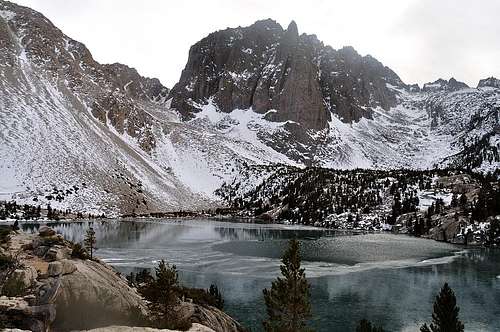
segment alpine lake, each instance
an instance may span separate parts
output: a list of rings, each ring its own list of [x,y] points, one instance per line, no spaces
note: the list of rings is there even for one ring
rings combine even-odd
[[[81,242],[90,224],[97,233],[97,256],[124,274],[154,267],[162,259],[177,266],[181,283],[189,287],[206,288],[215,283],[223,294],[225,311],[252,331],[261,331],[265,312],[262,290],[271,286],[271,282],[279,275],[280,258],[290,238],[297,238],[301,241],[302,263],[311,286],[311,299],[313,315],[310,326],[317,331],[354,331],[359,320],[365,318],[389,331],[418,331],[421,324],[430,322],[434,298],[444,283],[448,282],[455,292],[460,310],[460,318],[465,324],[465,331],[500,331],[500,249],[469,248],[413,237],[385,233],[369,234],[356,234],[309,227],[245,223],[236,221],[200,220],[155,220],[140,219],[132,221],[57,222],[47,224],[70,241]],[[23,231],[36,232],[40,224],[22,223]]]

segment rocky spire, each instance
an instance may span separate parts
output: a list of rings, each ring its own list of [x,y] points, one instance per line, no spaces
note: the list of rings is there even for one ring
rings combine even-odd
[[[357,121],[365,116],[370,117],[372,107],[381,107],[387,109],[396,104],[397,100],[395,90],[391,90],[388,86],[406,89],[406,86],[394,72],[373,58],[360,56],[351,46],[338,51],[320,42],[315,37],[304,34],[300,35],[295,21],[291,21],[286,30],[274,27],[275,22],[271,20],[263,20],[248,27],[229,29],[213,33],[191,47],[189,58],[180,80],[172,90],[169,96],[172,100],[171,106],[175,109],[186,119],[191,118],[201,105],[206,104],[211,99],[222,112],[230,112],[235,109],[251,109],[260,113],[277,110],[268,115],[268,119],[274,121],[292,121],[306,129],[325,129],[331,117],[330,113],[335,113],[345,122]]]
[[[286,29],[287,35],[296,37],[297,39],[299,35],[298,32],[298,28],[296,23],[293,19],[288,26],[287,31]]]
[[[278,53],[282,56],[286,57],[298,43],[299,40],[298,29],[296,24],[295,21],[291,21],[291,22],[286,30],[285,29],[284,35],[280,41],[280,49]]]

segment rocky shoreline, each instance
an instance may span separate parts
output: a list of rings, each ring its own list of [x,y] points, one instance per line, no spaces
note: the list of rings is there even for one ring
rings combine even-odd
[[[433,228],[429,234],[424,234],[419,237],[441,242],[476,247],[480,247],[484,246],[484,237],[486,236],[484,224],[473,225],[467,228],[464,234],[463,219],[456,220],[455,213],[450,213],[439,217],[439,226]],[[123,216],[118,218],[94,219],[83,219],[39,220],[18,220],[21,222],[45,224],[55,223],[59,222],[64,223],[74,223],[96,221],[106,222],[106,220],[117,220],[121,222],[130,222],[154,220],[164,220],[168,221],[179,220],[211,220],[223,222],[237,222],[257,224],[272,224],[291,225],[287,223],[272,221],[259,217],[242,216],[236,213],[218,215],[192,212],[188,215],[181,217],[163,217],[146,214],[134,217],[130,216]],[[366,227],[354,228],[350,227],[338,228],[330,228],[322,226],[311,226],[321,229],[325,229],[354,234],[367,234],[388,233],[407,235],[412,235],[406,226],[400,225],[391,229],[373,228],[370,224]],[[4,225],[11,225],[14,221],[7,221]],[[491,218],[487,221],[489,223],[495,218]],[[305,226],[312,227],[307,225],[297,225],[300,226]]]
[[[155,331],[155,329],[135,326],[138,316],[148,315],[147,303],[134,288],[129,287],[125,278],[108,265],[98,260],[82,259],[75,257],[72,244],[47,226],[41,226],[37,235],[14,231],[9,233],[8,240],[3,241],[0,251],[2,259],[0,275],[3,294],[0,298],[0,320],[5,328],[14,328],[33,331],[70,331],[79,330],[114,331]],[[190,331],[208,332],[213,331],[225,331],[232,332],[245,331],[241,325],[222,311],[214,307],[198,305],[187,299],[180,300],[174,310],[176,315],[192,323]]]

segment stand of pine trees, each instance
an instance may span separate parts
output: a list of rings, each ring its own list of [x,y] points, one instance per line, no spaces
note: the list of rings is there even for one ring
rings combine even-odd
[[[150,313],[148,317],[142,317],[141,322],[142,326],[146,326],[159,328],[178,329],[184,330],[188,329],[192,324],[176,314],[175,308],[181,300],[190,301],[198,305],[215,307],[221,310],[223,309],[224,302],[222,294],[218,287],[212,284],[208,290],[202,289],[185,287],[180,285],[176,266],[168,264],[163,259],[155,269],[154,276],[147,268],[137,273],[130,273],[127,277],[129,286],[136,288],[143,297],[147,300]]]
[[[151,278],[139,289],[141,293],[148,302],[148,306],[153,318],[152,321],[154,326],[160,328],[175,328],[173,329],[188,327],[192,325],[187,322],[180,321],[175,317],[173,308],[177,303],[178,298],[176,292],[176,290],[179,286],[177,270],[175,265],[169,265],[162,259],[159,264],[155,269],[155,278]]]
[[[0,201],[0,220],[12,219],[19,220],[39,220],[45,218],[49,220],[58,221],[65,218],[78,219],[84,219],[86,216],[89,219],[106,218],[105,214],[97,215],[89,213],[85,214],[81,212],[74,212],[70,209],[54,209],[49,202],[46,206],[44,211],[41,205],[17,204],[16,201]]]
[[[233,208],[247,211],[256,216],[279,206],[283,207],[277,219],[303,224],[312,224],[318,221],[324,221],[329,214],[341,214],[347,212],[355,215],[369,213],[380,206],[383,202],[383,197],[387,195],[392,196],[394,202],[387,221],[392,225],[399,215],[416,211],[419,201],[414,187],[421,189],[431,189],[432,177],[437,176],[443,176],[462,173],[464,171],[452,170],[434,170],[430,171],[404,170],[385,171],[379,170],[336,170],[312,167],[304,169],[289,167],[278,169],[253,190],[242,195],[238,194],[239,184],[225,184],[216,193],[231,204]]]
[[[241,183],[224,184],[216,193],[230,204],[232,208],[242,216],[276,220],[275,221],[335,228],[360,229],[359,225],[367,216],[372,228],[381,228],[381,222],[391,225],[400,224],[403,216],[403,224],[409,233],[416,236],[428,235],[431,229],[439,225],[439,216],[455,212],[470,223],[485,222],[489,218],[500,214],[500,181],[500,170],[486,174],[477,173],[461,169],[413,170],[337,170],[311,167],[303,169],[275,165],[275,171],[265,167],[261,170],[270,174],[261,184],[249,191],[241,190]],[[438,178],[465,175],[474,185],[481,188],[478,198],[469,201],[467,185],[463,186],[463,191],[453,193],[451,204],[447,205],[442,198],[437,198],[427,211],[419,210],[420,199],[418,191],[443,191],[443,182],[437,181]],[[410,219],[407,223],[409,214],[415,214]],[[371,230],[365,226],[364,230]]]

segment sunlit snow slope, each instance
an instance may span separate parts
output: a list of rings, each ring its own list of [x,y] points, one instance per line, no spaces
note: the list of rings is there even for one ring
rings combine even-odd
[[[189,209],[213,207],[213,192],[245,162],[292,162],[264,145],[255,145],[255,141],[241,142],[236,138],[223,135],[202,120],[195,123],[180,123],[175,113],[170,111],[165,100],[166,90],[156,81],[140,77],[133,69],[117,64],[109,66],[96,63],[83,45],[67,37],[41,15],[29,9],[0,1],[0,33],[1,37],[0,76],[0,199],[13,199],[34,204],[50,204],[57,208],[70,208],[77,211],[108,214]]]

